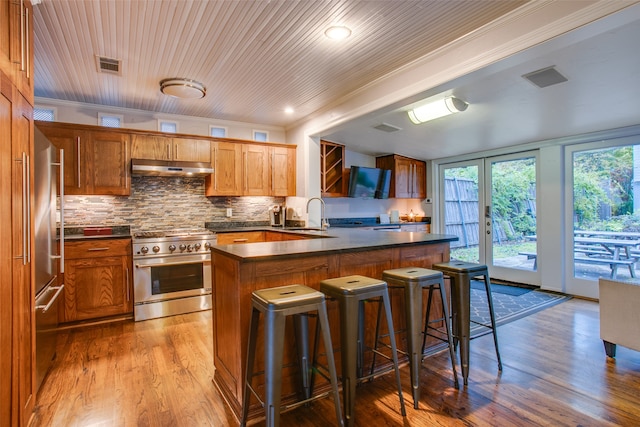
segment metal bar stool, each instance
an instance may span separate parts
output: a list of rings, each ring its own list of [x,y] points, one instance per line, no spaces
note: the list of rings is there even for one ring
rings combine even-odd
[[[452,365],[455,389],[459,387],[453,341],[449,323],[450,318],[443,276],[442,272],[416,267],[408,267],[383,271],[382,277],[388,284],[390,288],[404,288],[405,304],[405,311],[407,330],[407,346],[410,364],[411,382],[415,409],[418,409],[420,396],[420,370],[427,334],[443,341],[447,342]],[[443,312],[443,318],[429,322],[429,316],[433,290],[439,290]],[[445,340],[441,336],[428,334],[430,329],[442,332],[429,324],[436,321],[444,321],[446,333]],[[424,332],[422,328],[423,302],[422,291],[428,289],[429,293],[426,314],[424,321]]]
[[[308,287],[299,284],[258,290],[252,292],[252,315],[251,315],[243,399],[241,425],[245,427],[250,403],[250,392],[254,394],[265,409],[266,426],[278,426],[280,418],[283,352],[285,332],[285,317],[293,314],[297,329],[297,343],[299,348],[300,364],[304,394],[304,400],[282,408],[287,409],[327,395],[328,392],[311,398],[310,381],[310,369],[308,361],[308,313],[317,311],[327,357],[328,368],[338,425],[343,426],[339,397],[337,377],[332,347],[324,294]],[[258,335],[259,318],[261,313],[265,316],[264,336],[265,390],[265,398],[263,402],[253,388],[251,384],[254,373],[255,352]]]
[[[470,323],[474,323],[489,329],[486,333],[492,333],[497,357],[499,371],[503,370],[499,351],[495,320],[488,269],[486,265],[459,261],[444,262],[432,265],[433,270],[442,271],[445,276],[449,277],[451,281],[453,317],[454,344],[460,342],[460,360],[464,385],[468,385],[469,360]],[[470,320],[470,294],[471,280],[480,277],[484,281],[490,316],[490,325]]]
[[[362,369],[364,346],[364,301],[371,299],[381,299],[384,306],[391,342],[393,366],[395,373],[402,416],[406,415],[399,373],[394,331],[387,286],[386,282],[377,279],[356,275],[320,281],[320,291],[332,298],[338,300],[340,309],[340,320],[343,396],[346,426],[354,426],[355,394],[356,385],[359,380],[373,377],[371,375],[363,376]]]

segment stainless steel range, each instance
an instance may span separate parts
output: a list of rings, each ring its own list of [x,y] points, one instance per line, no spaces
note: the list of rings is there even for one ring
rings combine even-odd
[[[217,243],[217,236],[207,229],[179,229],[167,231],[146,231],[134,233],[133,242],[134,286],[134,319],[138,321],[209,309],[212,305],[211,298],[211,256],[209,248]]]

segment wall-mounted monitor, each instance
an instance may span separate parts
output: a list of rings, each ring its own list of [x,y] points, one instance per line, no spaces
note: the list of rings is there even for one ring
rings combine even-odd
[[[348,197],[359,198],[388,198],[391,175],[391,171],[375,168],[356,166],[351,166],[348,191]]]

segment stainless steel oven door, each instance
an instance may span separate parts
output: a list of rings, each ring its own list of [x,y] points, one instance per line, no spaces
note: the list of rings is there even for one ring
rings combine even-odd
[[[138,304],[211,294],[211,265],[210,254],[195,254],[191,255],[184,255],[164,257],[149,257],[134,259],[134,303]]]

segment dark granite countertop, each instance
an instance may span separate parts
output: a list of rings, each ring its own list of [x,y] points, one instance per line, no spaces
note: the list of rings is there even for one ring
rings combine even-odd
[[[64,228],[64,236],[65,240],[86,240],[109,239],[115,239],[132,238],[130,228],[127,224],[127,226],[69,226]],[[111,234],[85,235],[84,233],[86,228],[110,229]]]
[[[255,261],[281,258],[296,257],[309,254],[319,255],[325,253],[350,252],[375,249],[449,242],[458,240],[458,236],[452,235],[432,234],[421,232],[389,232],[344,228],[330,228],[324,231],[280,229],[273,230],[306,235],[310,236],[310,239],[273,242],[265,242],[245,244],[216,245],[211,248],[213,253],[219,252],[243,261]]]

